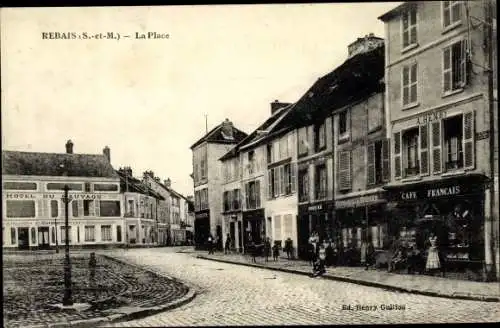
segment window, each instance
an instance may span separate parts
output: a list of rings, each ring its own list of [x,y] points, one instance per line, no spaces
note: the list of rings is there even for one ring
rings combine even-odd
[[[120,215],[120,201],[112,201],[102,200],[99,202],[100,210],[100,216],[103,217],[119,217]],[[150,214],[152,213],[147,213]]]
[[[229,211],[230,209],[229,198],[228,196],[229,192],[227,191],[226,190],[223,194],[223,201],[224,211]]]
[[[403,143],[405,147],[405,176],[411,176],[418,175],[420,172],[419,166],[418,155],[419,147],[418,149],[419,133],[419,128],[414,128],[404,132],[403,137]]]
[[[36,244],[36,231],[34,227],[32,227],[31,230],[31,240],[32,244]]]
[[[339,126],[338,132],[339,140],[343,140],[349,137],[350,120],[348,111],[347,110],[342,112],[338,114],[339,124],[338,122]]]
[[[299,202],[309,201],[309,178],[308,169],[306,168],[299,171]]]
[[[417,44],[417,8],[414,6],[410,6],[407,11],[403,12],[402,17],[402,27],[403,45],[403,49],[415,44]]]
[[[351,189],[351,155],[350,151],[339,151],[338,158],[338,179],[337,177],[338,185],[338,189],[342,191]]]
[[[135,209],[134,204],[134,200],[129,199],[127,203],[127,211],[126,216],[129,217],[134,217],[135,215],[134,211]]]
[[[463,168],[462,131],[463,130],[462,123],[462,115],[460,115],[444,120],[443,124],[444,134],[444,142],[445,168],[448,172],[448,170],[454,170]]]
[[[95,240],[95,226],[85,226],[85,241],[88,242],[94,242]]]
[[[383,112],[384,110],[383,105],[381,106],[377,105],[379,104],[378,102],[372,105],[368,105],[368,131],[371,132],[377,130],[382,127],[383,123]],[[382,98],[381,103],[382,103],[382,105],[384,100]]]
[[[298,137],[299,141],[298,146],[298,151],[299,155],[304,156],[302,155],[307,155],[309,148],[308,140],[307,135],[307,127],[303,127],[298,130]]]
[[[246,195],[245,193],[246,199],[246,208],[249,209],[253,209],[260,208],[260,182],[259,180],[255,180],[246,184],[245,187]]]
[[[451,46],[445,48],[443,52],[443,91],[446,93],[461,89],[466,85],[467,71],[467,42],[464,40],[452,44]]]
[[[274,217],[274,240],[276,241],[280,241],[282,240],[281,225],[281,217],[282,216],[278,215]]]
[[[84,216],[90,216],[90,210],[93,205],[93,201],[91,200],[83,200],[84,214]]]
[[[247,163],[248,174],[253,174],[254,172],[255,166],[254,168],[255,162],[255,155],[253,150],[247,153],[248,165]]]
[[[118,191],[118,185],[116,184],[94,184],[94,191]]]
[[[444,28],[448,27],[461,21],[461,5],[462,5],[461,1],[443,1],[443,22]]]
[[[233,208],[234,210],[238,210],[240,206],[239,207],[240,200],[239,202],[240,190],[238,189],[234,189],[233,192]]]
[[[61,226],[60,228],[61,234],[61,242],[64,243],[66,242],[66,228],[65,226]],[[68,242],[71,243],[71,226],[69,226],[68,229]]]
[[[56,183],[47,183],[46,187],[48,191],[49,190],[64,190],[64,187],[67,185],[69,188],[69,190],[82,191],[83,189],[83,188],[82,184],[74,184]],[[89,189],[90,187],[90,183],[88,187]]]
[[[402,96],[403,106],[405,106],[417,103],[417,83],[418,85],[417,76],[417,63],[410,64],[412,65],[403,66],[402,85],[403,89]]]
[[[314,130],[315,132],[315,148],[316,152],[320,151],[326,148],[326,126],[325,122],[323,122],[317,125],[316,125]]]
[[[315,183],[316,189],[316,193],[315,197],[317,200],[326,198],[327,194],[327,174],[326,167],[323,163],[323,165],[318,165],[316,168],[316,179]]]
[[[3,189],[6,190],[37,190],[37,185],[36,183],[24,182],[4,182],[3,185]]]
[[[388,144],[388,140],[384,139],[385,140],[378,140],[367,145],[367,185],[378,184],[389,180],[389,159]]]
[[[200,164],[200,175],[201,179],[207,178],[206,177],[206,163],[205,159],[201,159]]]
[[[89,182],[85,182],[85,192],[91,192],[91,184]]]
[[[112,241],[111,228],[111,226],[109,225],[105,225],[101,226],[101,240],[104,241]]]
[[[58,212],[59,208],[59,205],[57,200],[52,200],[50,201],[51,213],[51,217],[54,218],[59,216]],[[74,200],[72,203],[75,204]]]
[[[268,174],[268,180],[269,178],[268,187],[268,194],[269,198],[278,197],[281,195],[287,195],[291,194],[295,192],[295,167],[292,163],[288,163],[269,169]]]
[[[77,243],[80,243],[80,228],[81,227],[77,226]]]
[[[8,218],[34,218],[36,214],[35,213],[35,201],[31,200],[6,200],[6,205],[7,209],[6,213]]]
[[[71,202],[72,210],[72,216],[74,217],[78,217],[79,215],[79,208],[78,204],[79,202],[78,200],[74,200]]]
[[[16,233],[16,229],[17,228],[13,227],[11,229],[11,244],[14,245],[17,243]]]

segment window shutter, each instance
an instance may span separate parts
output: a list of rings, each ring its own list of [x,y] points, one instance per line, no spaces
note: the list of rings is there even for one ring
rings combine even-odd
[[[255,192],[256,208],[260,208],[261,206],[260,197],[261,193],[260,186],[260,180],[256,180],[255,183]]]
[[[468,47],[467,40],[463,40],[461,43],[461,50],[460,67],[461,79],[462,84],[464,87],[467,83],[468,73],[467,75],[468,51]]]
[[[375,169],[376,171],[375,164],[375,144],[370,142],[367,146],[367,185],[371,185],[375,184],[375,176],[376,174]]]
[[[390,147],[389,149],[390,144],[388,139],[384,139],[382,142],[382,178],[384,182],[386,182],[390,180]]]
[[[78,204],[78,216],[81,217],[83,216],[83,211],[84,209],[83,204],[83,200],[77,200]]]
[[[273,170],[271,169],[269,169],[268,172],[268,198],[273,198],[273,185],[272,174]]]
[[[46,217],[47,215],[45,208],[48,204],[48,200],[40,199],[38,201],[37,199],[38,213],[38,217]]]
[[[98,217],[100,216],[100,202],[99,200],[95,200],[93,201],[95,208],[95,216]]]
[[[275,216],[274,219],[274,239],[277,240],[281,240],[281,216]]]
[[[342,151],[339,155],[339,189],[342,190],[347,190],[351,188],[351,155],[350,151]]]
[[[451,63],[451,47],[449,47],[444,50],[443,55],[443,91],[446,92],[451,91],[451,82],[452,78],[451,76],[452,72]]]
[[[291,191],[292,193],[296,192],[296,164],[294,163],[292,163],[290,167],[291,172],[290,176],[291,178]]]
[[[402,177],[401,156],[401,132],[398,132],[393,134],[394,138],[394,174],[396,179],[400,179]]]
[[[428,148],[429,148],[428,144],[429,136],[428,130],[428,126],[427,124],[419,126],[419,130],[420,144],[419,146],[420,150],[420,174],[423,175],[428,175],[429,173],[429,153]]]
[[[402,82],[403,90],[402,94],[403,100],[403,105],[405,105],[409,103],[409,95],[410,79],[410,75],[409,77],[410,71],[409,66],[405,66],[403,67],[402,78]]]
[[[474,169],[475,165],[475,142],[474,138],[475,132],[474,111],[470,111],[463,114],[463,151],[464,169]]]
[[[277,197],[279,194],[279,169],[280,168],[276,167],[272,169],[274,172],[274,178],[273,182],[274,186],[274,197]]]
[[[286,193],[286,178],[284,169],[284,165],[283,165],[279,167],[280,186],[280,195],[282,195]]]
[[[245,184],[245,208],[248,209],[249,209],[249,184],[247,184],[249,183]]]
[[[433,172],[434,174],[438,174],[442,172],[442,163],[441,140],[441,121],[436,121],[431,123],[432,131],[432,142]]]

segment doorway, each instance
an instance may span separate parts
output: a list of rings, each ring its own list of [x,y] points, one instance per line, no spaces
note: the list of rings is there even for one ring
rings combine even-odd
[[[29,248],[29,228],[25,227],[22,227],[18,228],[18,248],[24,250],[30,249]]]
[[[232,241],[230,247],[233,251],[236,246],[236,242],[235,244],[236,239],[235,228],[235,222],[230,222],[230,237]]]
[[[38,237],[39,249],[48,249],[50,248],[49,233],[49,227],[39,227],[38,230]]]
[[[240,220],[238,223],[238,229],[239,237],[238,244],[239,252],[242,252],[243,250],[243,234],[242,223]]]

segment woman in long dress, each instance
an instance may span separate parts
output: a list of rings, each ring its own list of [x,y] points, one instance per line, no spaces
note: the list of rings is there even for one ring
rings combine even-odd
[[[441,265],[440,261],[439,256],[438,244],[436,235],[433,232],[429,238],[430,246],[428,250],[428,254],[425,269],[429,272],[433,272],[441,269]]]

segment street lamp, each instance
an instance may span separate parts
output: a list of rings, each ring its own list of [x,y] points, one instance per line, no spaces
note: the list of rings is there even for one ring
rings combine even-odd
[[[72,296],[71,268],[70,256],[69,251],[69,229],[68,214],[69,204],[71,200],[68,195],[69,187],[67,184],[64,187],[64,195],[62,199],[65,205],[65,251],[64,274],[64,289],[63,306],[69,306],[73,305]]]

